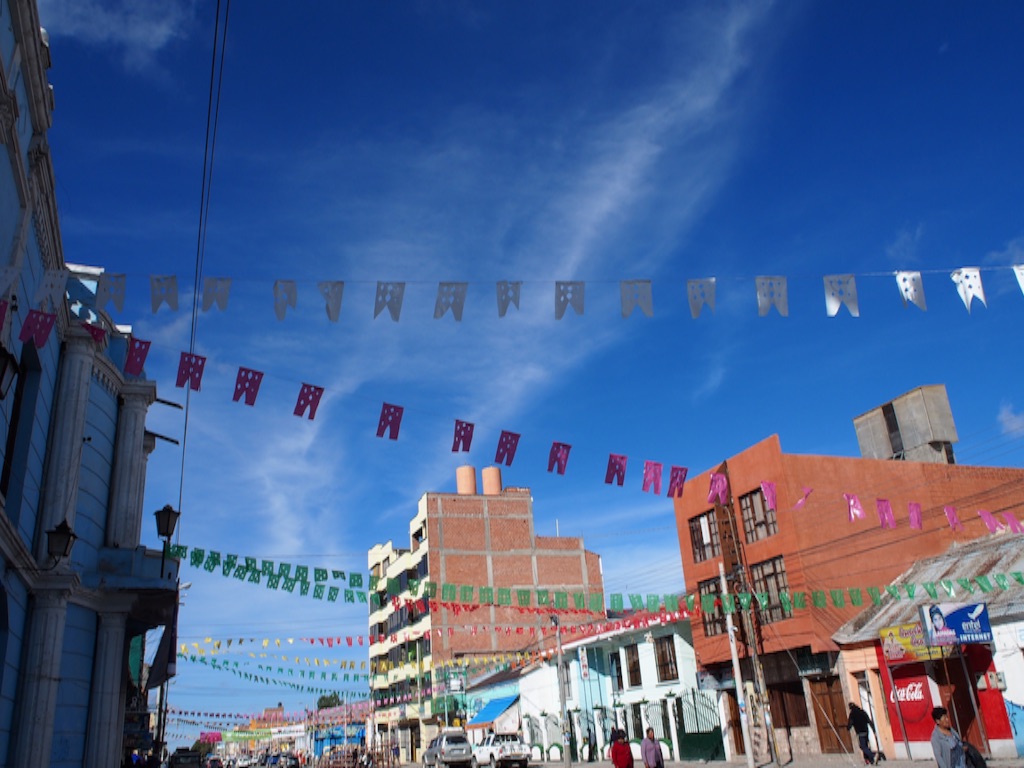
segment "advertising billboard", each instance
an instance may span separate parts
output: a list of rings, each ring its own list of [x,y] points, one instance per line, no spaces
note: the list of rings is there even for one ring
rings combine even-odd
[[[879,630],[883,654],[888,664],[897,664],[942,658],[943,652],[942,647],[932,647],[927,644],[924,630],[920,622],[909,623],[884,627]]]
[[[924,629],[926,643],[931,646],[945,646],[972,643],[992,643],[993,637],[986,604],[939,603],[921,606],[921,623]]]

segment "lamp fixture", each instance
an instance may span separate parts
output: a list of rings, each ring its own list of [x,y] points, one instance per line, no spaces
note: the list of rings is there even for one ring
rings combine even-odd
[[[47,550],[50,557],[54,559],[54,566],[60,561],[69,557],[74,543],[77,538],[66,519],[55,526],[55,528],[46,532],[47,538]]]
[[[168,540],[172,537],[177,523],[181,513],[169,505],[165,505],[162,509],[158,510],[154,513],[156,522],[158,537]]]

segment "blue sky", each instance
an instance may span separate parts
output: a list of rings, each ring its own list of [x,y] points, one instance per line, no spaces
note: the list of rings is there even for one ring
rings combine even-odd
[[[191,397],[183,479],[181,544],[281,561],[361,571],[373,542],[407,543],[407,524],[422,493],[451,490],[464,455],[450,452],[455,418],[477,424],[470,464],[487,466],[503,428],[524,435],[504,483],[532,488],[538,533],[578,535],[603,558],[607,591],[670,592],[684,588],[670,502],[639,490],[644,459],[704,470],[774,432],[789,452],[857,455],[851,418],[920,384],[946,383],[960,435],[960,462],[1022,466],[1024,421],[1019,341],[1024,299],[1009,265],[1024,263],[1024,157],[1018,141],[1024,118],[1024,53],[1017,39],[1024,8],[1016,3],[696,3],[562,2],[234,3],[229,23],[203,275],[233,278],[229,308],[199,316],[196,351],[209,357],[202,390]],[[128,274],[128,303],[114,317],[154,343],[146,369],[166,399],[185,401],[174,381],[180,351],[188,349],[214,10],[213,3],[44,0],[39,14],[50,35],[56,105],[51,135],[66,259]],[[268,590],[183,567],[189,588],[179,623],[182,640],[363,635],[366,615],[356,608]],[[181,664],[170,703],[185,710],[249,712],[277,702],[298,710],[316,699]],[[162,443],[149,461],[147,508],[178,503],[182,451]],[[855,273],[862,316],[825,317],[823,275]],[[754,280],[759,274],[788,277],[790,315],[758,317]],[[655,316],[620,318],[618,282],[651,279]],[[464,320],[432,319],[438,281],[469,282]],[[148,276],[176,273],[182,288],[181,312],[149,310]],[[980,266],[988,304],[966,312],[948,273]],[[554,319],[554,281],[586,280],[586,313]],[[407,282],[400,323],[372,315],[377,280]],[[717,310],[690,318],[685,281],[717,277]],[[255,408],[230,401],[239,365],[267,373]],[[928,312],[901,304],[895,270],[923,271]],[[346,280],[340,322],[329,323],[315,284],[321,280]],[[272,287],[277,278],[298,281],[298,306],[280,323],[273,314]],[[375,438],[383,401],[407,408],[398,442]],[[302,382],[327,389],[314,422],[291,415]],[[496,280],[523,280],[521,309],[497,318]],[[181,412],[154,405],[149,428],[181,439]],[[565,477],[546,473],[547,451],[554,440],[574,445]],[[630,456],[625,488],[603,484],[608,453]]]

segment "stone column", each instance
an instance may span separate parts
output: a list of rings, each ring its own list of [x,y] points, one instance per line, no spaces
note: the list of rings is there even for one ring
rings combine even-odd
[[[44,566],[48,565],[47,543],[45,533],[64,520],[74,529],[78,487],[83,448],[85,422],[96,343],[85,329],[75,325],[68,330],[61,357],[56,399],[52,413],[40,517],[40,524],[35,550],[37,561]]]
[[[606,721],[605,709],[603,708],[593,710],[595,733],[596,760],[604,760],[605,735],[604,732]]]
[[[155,398],[155,385],[151,382],[133,382],[122,385],[121,391],[109,499],[105,543],[109,547],[134,549],[140,545],[143,513],[143,499],[147,458],[145,424],[148,408]]]
[[[22,768],[49,768],[52,749],[52,741],[59,683],[68,598],[77,580],[75,576],[57,575],[51,577],[36,589],[32,603],[23,655],[23,680],[17,718],[18,726],[14,735],[13,764]]]
[[[84,768],[108,768],[119,764],[123,737],[123,723],[122,704],[124,697],[125,661],[124,652],[127,612],[112,611],[99,613],[99,629],[97,634],[87,732]]]

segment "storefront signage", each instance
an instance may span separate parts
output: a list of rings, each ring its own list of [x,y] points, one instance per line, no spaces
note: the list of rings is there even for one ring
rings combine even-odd
[[[888,626],[879,630],[883,654],[887,662],[891,664],[911,663],[917,661],[942,658],[943,653],[941,648],[927,646],[924,630],[920,622]]]
[[[928,741],[934,728],[931,712],[933,705],[928,679],[921,664],[913,667],[905,667],[900,671],[894,671],[892,685],[887,692],[889,719],[896,740],[902,740],[900,721],[905,726],[908,739],[912,741]]]
[[[924,628],[927,644],[931,646],[945,646],[969,643],[992,643],[993,636],[985,603],[970,604],[946,603],[925,605],[921,607],[921,623]]]

